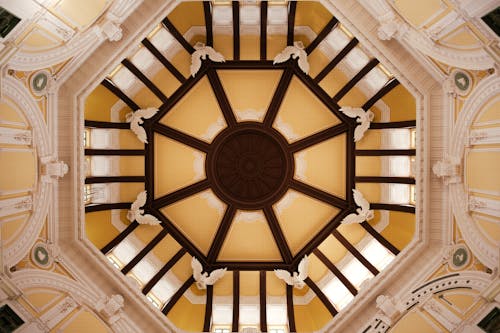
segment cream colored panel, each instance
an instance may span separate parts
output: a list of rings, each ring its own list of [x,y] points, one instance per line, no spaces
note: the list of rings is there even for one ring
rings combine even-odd
[[[500,123],[500,99],[498,94],[496,97],[497,100],[492,102],[488,105],[482,110],[477,118],[474,122],[474,125],[479,125],[483,123],[493,122]]]
[[[38,290],[34,289],[24,293],[24,295],[31,304],[35,306],[38,310],[42,310],[46,306],[54,302],[58,298],[64,295],[60,292],[49,290],[41,290],[43,289]]]
[[[416,311],[411,311],[398,321],[390,331],[392,333],[437,333],[442,331],[430,323],[430,319],[425,320],[424,315]]]
[[[411,23],[415,26],[419,26],[431,18],[435,15],[440,13],[447,6],[440,0],[422,0],[417,2],[410,0],[395,0],[394,3],[396,7],[403,16]]]
[[[111,332],[111,330],[93,313],[89,311],[80,312],[68,321],[68,323],[58,330],[59,332],[70,333],[85,333],[89,332],[96,333],[102,333]]]
[[[449,35],[441,39],[439,42],[447,46],[453,47],[454,46],[460,49],[472,49],[476,48],[481,47],[481,42],[472,31],[465,26],[462,26],[461,28],[453,32]]]
[[[9,191],[34,187],[37,174],[37,164],[35,154],[31,151],[0,150],[0,191]]]
[[[259,295],[259,272],[257,271],[241,271],[240,274],[240,296],[255,296]]]
[[[489,238],[496,242],[498,245],[500,242],[500,220],[498,219],[487,220],[481,216],[474,216],[474,220],[483,233],[485,235]]]
[[[63,0],[56,6],[57,10],[65,19],[69,19],[72,23],[76,23],[80,26],[85,26],[91,23],[104,9],[106,5],[109,1],[103,0],[88,0],[84,1],[76,0]]]
[[[467,185],[471,188],[479,189],[489,191],[498,191],[500,188],[500,179],[498,171],[498,167],[500,164],[500,151],[477,151],[472,150],[467,156],[466,165],[466,173]]]
[[[0,226],[1,234],[1,239],[5,247],[9,242],[14,240],[13,238],[21,229],[30,216],[29,214],[25,215],[22,215],[16,218],[10,219],[9,217],[9,221],[5,222],[5,219],[0,219],[1,223],[1,228]]]
[[[22,123],[26,123],[26,121],[23,117],[21,112],[16,108],[11,106],[10,103],[1,102],[0,105],[0,122],[5,121],[9,122]],[[6,97],[3,98],[7,99]]]

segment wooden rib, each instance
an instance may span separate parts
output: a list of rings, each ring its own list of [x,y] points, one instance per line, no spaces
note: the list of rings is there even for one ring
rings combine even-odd
[[[268,2],[266,1],[261,1],[260,6],[260,60],[266,60],[267,58],[267,20],[268,6]]]
[[[142,292],[144,295],[148,294],[151,290],[166,273],[183,257],[186,252],[186,248],[181,248],[163,267],[159,270],[147,284],[143,287]]]
[[[375,276],[379,273],[378,269],[373,265],[342,235],[339,231],[335,229],[332,233],[332,234],[350,253],[359,261]]]
[[[376,58],[371,60],[348,82],[339,90],[333,98],[334,101],[337,102],[341,99],[367,74],[380,62]]]
[[[349,52],[358,44],[358,40],[355,38],[353,38],[335,57],[335,58],[331,60],[329,64],[314,78],[314,82],[318,83],[324,79]]]
[[[162,311],[163,314],[167,315],[173,307],[182,296],[187,290],[194,282],[194,280],[193,276],[190,276],[184,283],[180,288],[171,298],[161,311]]]
[[[365,221],[361,223],[362,227],[375,238],[378,242],[395,255],[398,255],[400,251],[391,243],[384,237],[373,228],[368,222]]]
[[[293,46],[294,42],[294,28],[295,22],[296,10],[297,2],[295,1],[289,1],[288,15],[287,40],[287,46]]]
[[[85,206],[85,213],[95,212],[100,211],[118,209],[130,209],[132,202],[124,202],[122,203],[118,203],[98,204],[93,204]]]
[[[191,147],[197,150],[207,153],[210,149],[210,144],[204,141],[185,133],[173,128],[160,123],[155,123],[153,126],[153,131],[154,131],[176,141]]]
[[[162,229],[155,237],[155,238],[148,243],[130,262],[121,269],[122,274],[126,274],[136,266],[149,252],[153,250],[153,249],[159,242],[165,238],[168,233],[167,229]]]
[[[415,207],[410,205],[387,204],[384,203],[370,203],[370,208],[373,209],[384,210],[397,211],[411,213],[415,213]]]
[[[315,249],[313,252],[320,260],[341,282],[351,293],[354,296],[356,296],[358,292],[357,290],[342,272],[318,249]]]
[[[229,205],[226,209],[225,213],[219,226],[216,234],[210,248],[207,256],[207,260],[211,263],[215,263],[216,262],[225,239],[237,210],[233,205]]]
[[[105,255],[111,251],[122,241],[140,225],[137,221],[134,221],[128,225],[121,233],[114,238],[101,249],[101,252]]]
[[[415,128],[416,126],[416,120],[409,120],[409,121],[389,122],[372,122],[370,125],[370,129],[382,129],[403,128]]]
[[[392,78],[373,96],[361,107],[366,111],[372,107],[378,100],[382,98],[399,84],[399,82],[396,78]]]
[[[264,262],[235,261],[218,261],[215,263],[210,265],[211,269],[226,268],[230,271],[236,271],[234,270],[243,271],[258,271],[263,270],[268,271],[272,271],[275,269],[279,269],[290,270],[292,265],[281,262],[274,261]]]
[[[135,149],[85,149],[85,155],[97,155],[118,156],[140,156],[145,154],[145,150]]]
[[[103,128],[122,129],[130,129],[130,123],[122,122],[108,122],[98,121],[86,120],[84,121],[84,125],[85,127],[96,128]]]
[[[141,108],[130,98],[119,88],[109,79],[107,78],[100,83],[116,96],[124,102],[134,111],[135,111]]]
[[[217,62],[211,63],[210,69],[215,69],[240,70],[270,70],[285,69],[290,67],[289,62],[279,63],[273,64],[273,60],[240,60],[236,61],[228,60],[224,62]]]
[[[209,1],[203,1],[204,14],[206,30],[206,45],[212,47],[213,45],[213,34],[212,19],[211,6],[211,2]]]
[[[211,321],[212,317],[213,296],[213,285],[207,285],[206,294],[206,299],[205,316],[204,321],[203,332],[210,332]]]
[[[142,40],[142,44],[152,53],[155,58],[163,64],[167,70],[169,70],[172,75],[179,81],[182,83],[187,80],[186,79],[180,72],[152,43],[151,43],[147,38]]]
[[[158,198],[153,201],[152,206],[158,209],[164,207],[191,196],[210,188],[210,182],[206,179],[205,179],[190,185]]]
[[[324,40],[337,25],[338,23],[338,19],[334,17],[332,17],[332,18],[325,26],[322,30],[316,37],[305,49],[305,50],[308,55],[312,53],[317,46]]]
[[[144,163],[145,181],[144,188],[153,199],[155,195],[155,176],[156,178],[155,171],[155,146],[154,133],[149,125],[146,129],[147,135],[150,139],[148,143],[145,147],[146,154],[144,159]]]
[[[292,260],[292,255],[290,250],[287,244],[286,239],[281,228],[278,220],[276,216],[272,207],[267,205],[263,210],[265,216],[274,238],[284,262],[290,264]]]
[[[348,204],[347,204],[346,200],[309,185],[295,179],[293,179],[290,183],[289,187],[310,197],[321,201],[330,205],[338,208],[343,209],[347,208]]]
[[[233,274],[233,307],[232,328],[232,332],[238,332],[239,330],[239,314],[240,292],[240,284],[239,271],[234,271]]]
[[[239,1],[232,1],[232,5],[233,25],[233,59],[235,60],[239,60],[240,58],[240,28],[239,7]]]
[[[261,270],[259,273],[259,289],[260,311],[260,328],[261,332],[267,332],[267,310],[266,312],[267,306],[267,290],[266,271]]]
[[[372,176],[357,176],[356,178],[356,182],[373,183],[390,183],[409,184],[415,184],[415,178],[409,177],[392,177]]]
[[[172,23],[168,18],[169,17],[165,17],[162,21],[163,26],[167,29],[170,33],[183,47],[189,54],[191,54],[195,52],[195,50],[183,36],[175,27]]]
[[[348,126],[343,123],[333,126],[322,131],[311,135],[293,143],[289,147],[289,152],[294,153],[330,139],[343,133],[348,130]]]
[[[293,76],[292,70],[286,69],[283,73],[281,77],[277,87],[264,118],[264,126],[271,127],[273,124],[285,95]]]
[[[354,205],[354,201],[352,189],[354,189],[356,184],[355,182],[356,172],[356,159],[355,150],[356,144],[354,140],[355,127],[351,127],[347,134],[347,140],[345,140],[346,148],[346,172],[345,191],[346,201],[353,205]]]
[[[334,318],[334,316],[339,313],[338,312],[330,301],[326,296],[316,284],[314,281],[313,281],[308,277],[303,281],[310,287],[325,306]]]
[[[217,100],[226,122],[228,126],[233,126],[237,124],[236,118],[232,110],[230,103],[224,90],[223,86],[217,73],[215,70],[209,70],[207,74],[208,78],[213,90]]]
[[[287,284],[286,287],[287,310],[288,317],[289,331],[292,332],[296,332],[295,318],[294,314],[293,293],[293,286]]]
[[[144,182],[146,177],[142,176],[104,176],[102,177],[87,177],[85,180],[85,184],[105,183],[126,182],[126,183],[131,182]]]
[[[164,103],[168,100],[166,96],[154,83],[135,66],[131,61],[126,58],[122,60],[122,64],[137,78],[154,94]]]
[[[356,150],[355,153],[358,156],[415,156],[416,154],[416,150],[414,149],[382,149],[378,150]]]

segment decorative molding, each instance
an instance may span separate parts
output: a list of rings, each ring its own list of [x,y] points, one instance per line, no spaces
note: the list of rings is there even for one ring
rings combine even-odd
[[[295,41],[293,46],[287,46],[284,50],[274,57],[273,64],[283,63],[291,59],[298,59],[298,66],[305,74],[309,73],[310,66],[308,62],[307,54],[301,41]]]

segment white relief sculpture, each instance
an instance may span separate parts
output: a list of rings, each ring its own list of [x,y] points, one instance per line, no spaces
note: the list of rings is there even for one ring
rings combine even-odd
[[[202,59],[205,60],[208,58],[214,62],[225,62],[225,59],[222,54],[216,51],[211,47],[204,44],[200,42],[197,42],[194,47],[196,51],[192,53],[191,60],[191,64],[190,68],[191,76],[194,77],[200,69],[202,64]]]
[[[112,42],[119,41],[123,37],[123,33],[121,28],[119,24],[110,20],[106,20],[104,24],[101,27],[102,32],[107,39]]]
[[[378,29],[377,34],[378,38],[382,40],[389,40],[398,36],[404,33],[407,29],[406,25],[402,21],[398,19],[393,15],[385,15],[385,17],[380,19],[380,25]]]
[[[49,156],[47,157],[43,157],[40,159],[42,164],[41,172],[42,176],[42,182],[52,183],[63,177],[66,175],[69,169],[68,165],[65,162],[56,160],[54,157]]]
[[[273,64],[287,62],[290,58],[294,59],[298,59],[298,66],[305,74],[309,73],[310,66],[308,62],[307,55],[306,51],[304,50],[304,46],[302,42],[296,41],[293,46],[288,46],[280,53],[273,59]]]
[[[298,289],[302,289],[305,285],[304,281],[308,276],[308,259],[307,254],[300,262],[298,266],[298,272],[293,272],[293,274],[285,270],[278,269],[274,271],[276,276],[280,279],[284,280],[288,286],[290,285]]]
[[[366,111],[361,108],[355,108],[346,106],[339,109],[347,116],[353,118],[357,118],[357,122],[358,124],[355,130],[354,135],[354,141],[356,142],[360,141],[363,137],[365,132],[369,129],[371,121],[374,119],[374,114],[370,111]]]
[[[383,312],[384,315],[386,316],[392,321],[396,320],[396,319],[400,313],[396,305],[391,297],[383,295],[379,295],[376,300],[376,307]]]
[[[194,257],[192,257],[191,264],[193,272],[193,278],[195,279],[198,289],[202,290],[207,288],[207,285],[212,285],[216,283],[219,279],[223,277],[227,269],[227,268],[216,269],[209,274],[207,272],[201,273],[203,272],[203,268],[200,262]]]
[[[2,127],[0,133],[0,143],[8,144],[21,145],[31,145],[32,141],[32,134],[30,130],[19,129],[13,128]]]
[[[461,181],[460,172],[460,166],[459,161],[448,157],[443,160],[439,161],[434,164],[432,168],[433,172],[437,177],[442,178],[445,184],[457,183]]]
[[[373,219],[374,215],[373,210],[370,210],[370,205],[368,201],[364,197],[360,191],[356,189],[352,189],[356,205],[361,208],[357,208],[355,213],[350,214],[344,218],[341,222],[342,224],[346,224],[361,223]]]
[[[140,224],[153,225],[157,225],[161,223],[155,216],[148,214],[144,214],[144,210],[140,208],[146,204],[147,196],[147,191],[142,191],[144,192],[139,193],[136,200],[132,204],[130,209],[127,214],[127,219],[132,222],[135,220]]]
[[[124,300],[122,296],[118,294],[115,294],[110,297],[106,297],[100,300],[96,306],[96,310],[103,316],[107,319],[110,324],[112,324],[117,321],[120,317],[124,304]]]
[[[147,108],[145,109],[140,109],[134,112],[131,112],[126,115],[126,121],[130,123],[130,128],[136,135],[140,141],[144,143],[148,143],[147,139],[147,135],[144,129],[141,125],[144,123],[144,119],[150,119],[158,112],[158,108]]]

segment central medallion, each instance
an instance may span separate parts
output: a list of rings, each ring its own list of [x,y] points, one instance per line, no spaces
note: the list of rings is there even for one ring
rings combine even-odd
[[[287,149],[287,142],[279,132],[260,123],[250,122],[245,122],[229,128],[220,133],[213,141],[213,150],[208,153],[206,166],[207,176],[211,182],[213,191],[225,202],[241,209],[261,209],[265,206],[272,205],[282,197],[288,188],[289,182],[293,176],[294,171],[293,156]]]

